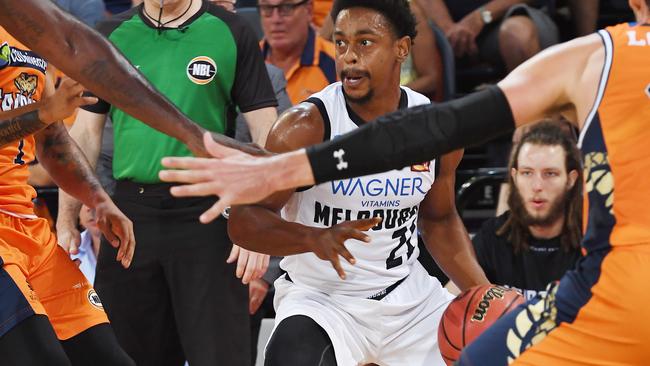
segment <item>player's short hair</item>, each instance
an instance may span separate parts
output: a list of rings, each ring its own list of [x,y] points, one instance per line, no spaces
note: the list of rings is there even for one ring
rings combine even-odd
[[[410,8],[408,0],[335,0],[331,13],[334,21],[341,11],[349,8],[360,7],[371,9],[376,11],[383,15],[390,22],[397,37],[401,38],[408,35],[413,40],[417,36],[416,25],[416,19]]]

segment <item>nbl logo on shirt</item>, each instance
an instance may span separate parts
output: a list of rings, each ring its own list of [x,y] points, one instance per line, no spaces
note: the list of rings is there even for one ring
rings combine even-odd
[[[199,85],[203,85],[207,84],[212,81],[215,76],[217,72],[217,67],[215,62],[210,57],[204,56],[198,56],[191,60],[188,65],[186,70],[188,78],[194,83]]]

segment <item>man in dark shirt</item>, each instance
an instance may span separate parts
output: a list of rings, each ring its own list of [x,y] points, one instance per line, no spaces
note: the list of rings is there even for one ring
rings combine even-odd
[[[535,54],[559,41],[558,29],[549,16],[538,8],[546,2],[543,0],[417,0],[429,18],[433,20],[445,33],[461,65],[470,65],[479,61],[508,72]]]
[[[502,215],[486,221],[474,237],[473,242],[478,259],[490,282],[522,289],[528,299],[533,297],[540,291],[544,290],[549,282],[559,280],[567,269],[571,269],[580,256],[579,245],[581,238],[581,190],[582,172],[579,155],[575,142],[556,123],[544,122],[532,128],[515,147],[510,163],[510,191],[508,199],[510,210]]]

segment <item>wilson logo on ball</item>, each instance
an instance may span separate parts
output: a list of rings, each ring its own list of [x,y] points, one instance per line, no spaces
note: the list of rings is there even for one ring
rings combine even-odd
[[[476,321],[481,322],[483,321],[493,299],[502,299],[506,290],[505,288],[495,286],[488,289],[483,296],[481,300],[477,305],[474,310],[473,317],[472,315],[471,321],[474,322]]]
[[[215,62],[210,57],[204,56],[196,57],[190,61],[187,67],[187,75],[190,80],[194,83],[200,85],[207,84],[212,81],[217,73],[217,66]]]

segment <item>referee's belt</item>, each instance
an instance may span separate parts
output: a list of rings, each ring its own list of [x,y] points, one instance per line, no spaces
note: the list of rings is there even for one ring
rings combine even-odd
[[[366,299],[379,301],[386,297],[388,295],[400,285],[408,276],[408,275],[403,278],[397,281],[391,285],[384,289],[372,295],[367,297]],[[285,273],[285,279],[290,282],[294,282],[290,277],[288,273]]]

